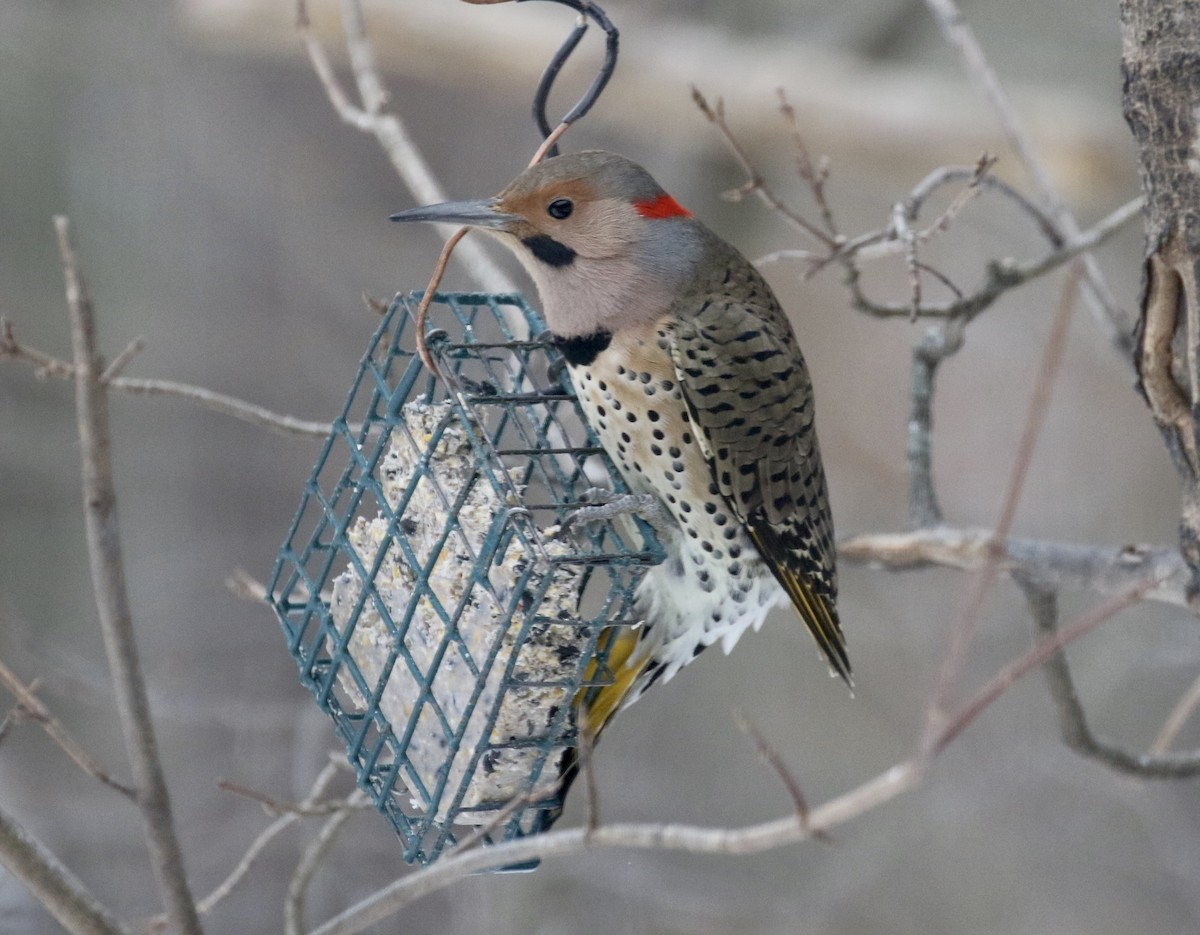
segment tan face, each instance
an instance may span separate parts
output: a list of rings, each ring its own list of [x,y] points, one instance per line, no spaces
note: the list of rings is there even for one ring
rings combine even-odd
[[[578,256],[587,259],[610,259],[628,256],[636,243],[639,226],[643,223],[633,205],[622,199],[598,198],[594,189],[585,179],[574,179],[551,183],[533,190],[509,187],[496,198],[496,210],[522,218],[519,222],[508,227],[507,232],[523,241],[531,237],[544,236],[566,246]]]

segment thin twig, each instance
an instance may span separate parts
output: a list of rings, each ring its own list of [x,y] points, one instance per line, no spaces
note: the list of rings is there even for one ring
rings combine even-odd
[[[19,699],[10,708],[0,720],[0,745],[6,740],[14,725],[30,716],[28,709]],[[35,694],[40,687],[41,680],[36,678],[28,684],[28,691]]]
[[[353,816],[354,812],[351,807],[371,805],[362,790],[356,790],[346,801],[347,807],[329,816],[303,850],[289,882],[284,904],[285,935],[303,935],[307,930],[304,922],[305,908],[309,887],[322,860],[333,845],[344,824]]]
[[[0,807],[0,861],[32,894],[66,930],[74,935],[127,935],[121,925],[105,906],[40,842]]]
[[[598,788],[595,774],[593,757],[595,740],[595,735],[589,722],[586,707],[580,706],[577,715],[577,731],[578,741],[577,746],[578,768],[583,777],[586,794],[586,811],[585,828],[593,830],[600,825],[600,809]]]
[[[921,317],[961,317],[970,320],[994,303],[1001,295],[1049,272],[1103,243],[1140,214],[1144,199],[1138,197],[1121,206],[1076,238],[1064,241],[1053,231],[1051,219],[1003,181],[987,176],[981,180],[985,187],[1011,200],[1051,238],[1052,250],[1042,257],[1020,262],[1008,258],[987,264],[984,281],[975,291],[950,302],[923,305],[918,312]],[[862,235],[844,244],[840,251],[862,263],[900,252],[901,245],[885,236],[886,231]],[[909,316],[912,312],[909,304],[875,302],[867,298],[851,281],[856,308],[877,317]],[[805,276],[811,275],[817,268],[811,268]],[[965,171],[955,168],[953,174]]]
[[[302,420],[288,415],[279,414],[260,406],[202,387],[165,380],[108,376],[100,380],[107,390],[136,395],[176,397],[256,426],[285,435],[318,438],[326,438],[332,429],[331,423]],[[73,381],[76,377],[75,365],[19,343],[15,338],[11,324],[5,320],[3,324],[3,337],[0,341],[0,359],[7,358],[28,363],[34,367],[39,378],[51,377]],[[109,366],[104,374],[111,374],[115,366]],[[352,432],[358,428],[350,426]]]
[[[311,793],[302,801],[298,803],[280,801],[259,791],[228,780],[220,780],[217,784],[221,790],[250,799],[260,804],[268,815],[275,816],[293,814],[299,817],[325,817],[353,806],[349,799],[342,799],[323,801]],[[315,788],[324,789],[329,780],[322,778]]]
[[[339,117],[350,126],[373,135],[385,152],[399,176],[419,204],[430,204],[447,200],[445,193],[428,163],[400,118],[386,109],[389,98],[379,74],[374,54],[367,36],[361,7],[357,0],[342,0],[342,13],[346,45],[362,107],[355,106],[339,81],[324,49],[311,29],[304,0],[297,2],[297,28],[312,65]],[[468,273],[482,288],[499,292],[515,292],[516,284],[485,251],[480,242],[472,241],[465,245],[459,257]],[[436,228],[442,237],[448,237],[455,229],[453,225],[437,224]]]
[[[965,297],[948,277],[918,259],[917,250],[919,245],[947,230],[965,207],[983,192],[982,183],[988,180],[988,174],[996,159],[984,153],[977,161],[963,185],[943,212],[922,230],[914,231],[909,223],[916,220],[925,199],[935,186],[927,179],[915,188],[908,200],[894,205],[887,240],[875,247],[892,243],[901,245],[910,281],[910,320],[915,321],[921,312],[922,286],[920,275],[922,271],[934,276],[961,301]],[[865,256],[873,246],[865,243],[855,256]],[[944,170],[943,177],[949,178],[955,170]],[[809,271],[810,276],[816,272],[815,268]]]
[[[443,277],[451,255],[471,228],[461,227],[452,233],[442,248],[415,315],[415,342],[418,355],[431,374],[439,376],[440,372],[427,346],[425,329],[430,305]],[[559,123],[545,139],[535,152],[529,163],[530,168],[542,161],[554,148],[557,142],[572,125],[568,122],[564,121]],[[522,325],[514,329],[515,333],[522,334],[526,327]],[[354,0],[344,0],[349,5],[355,5]]]
[[[951,202],[934,221],[927,225],[925,237],[929,238],[938,233],[945,232],[968,204],[984,192],[983,184],[998,158],[985,152],[978,159],[966,184],[956,192]],[[911,218],[915,220],[919,206],[919,194],[921,187],[919,185],[907,207]]]
[[[693,96],[705,116],[717,126],[748,178],[735,192],[738,198],[751,191],[794,226],[828,246],[826,253],[803,250],[780,250],[758,260],[763,264],[784,259],[802,259],[809,264],[804,278],[811,277],[833,262],[844,265],[856,308],[877,317],[911,316],[971,319],[991,305],[999,296],[1095,248],[1132,219],[1141,210],[1142,198],[1133,199],[1084,233],[1074,224],[1066,235],[1053,214],[1045,212],[1006,183],[987,173],[995,159],[985,154],[974,167],[946,167],[934,171],[917,185],[903,204],[904,217],[915,219],[922,204],[936,189],[955,180],[966,183],[945,211],[930,225],[917,231],[909,230],[907,223],[892,222],[886,227],[850,238],[824,235],[776,196],[724,119],[720,105],[713,107],[693,88]],[[914,246],[945,231],[955,217],[981,190],[992,191],[1012,201],[1050,241],[1053,249],[1045,255],[1023,263],[1007,260],[988,263],[983,284],[969,295],[956,294],[954,301],[922,305]],[[903,304],[875,302],[862,293],[856,263],[903,253],[915,285],[909,294],[917,297]],[[837,230],[824,197],[824,175],[805,163],[808,154],[791,113],[790,118],[797,141],[802,176],[809,185],[830,230]],[[1129,338],[1118,336],[1117,344],[1125,347]]]
[[[1021,124],[963,13],[954,0],[926,0],[926,4],[946,39],[957,51],[967,72],[996,113],[1003,133],[1032,180],[1064,240],[1073,240],[1080,236],[1080,228],[1054,185],[1050,175],[1035,152],[1031,139]],[[1132,330],[1124,314],[1115,304],[1094,257],[1084,257],[1085,297],[1094,314],[1125,361],[1131,364]]]
[[[1096,736],[1089,725],[1086,715],[1077,693],[1066,656],[1058,639],[1071,628],[1058,629],[1057,599],[1053,591],[1018,579],[1026,596],[1042,645],[1048,645],[1050,650],[1042,660],[1050,694],[1057,708],[1061,734],[1067,746],[1082,756],[1095,760],[1119,772],[1145,779],[1179,779],[1200,775],[1200,751],[1168,754],[1151,752],[1146,755],[1133,754]],[[1128,600],[1137,600],[1137,595],[1131,590]],[[1109,601],[1118,604],[1123,598],[1116,597]]]
[[[809,828],[809,808],[799,783],[779,753],[765,738],[753,723],[741,711],[735,711],[735,723],[739,730],[751,738],[759,755],[772,769],[780,779],[792,800],[795,811],[803,826],[809,829],[815,839],[829,842],[833,839],[823,830]]]
[[[798,118],[783,88],[778,88],[777,92],[780,102],[780,110],[791,129],[796,156],[797,171],[801,178],[808,186],[820,213],[824,224],[831,237],[836,241],[841,239],[831,208],[827,200],[825,188],[829,173],[829,163],[827,157],[822,157],[815,165],[811,157],[800,129]]]
[[[0,683],[15,696],[28,718],[38,723],[63,751],[82,771],[131,800],[136,801],[136,790],[112,777],[111,773],[99,764],[65,728],[36,695],[32,685],[26,686],[4,662],[0,659]]]
[[[476,828],[471,834],[457,841],[452,852],[457,855],[476,847],[483,843],[491,833],[505,824],[514,814],[532,803],[544,800],[561,793],[562,783],[560,778],[527,791],[511,799],[489,816],[489,820]]]
[[[208,914],[228,896],[246,876],[254,863],[270,842],[286,829],[304,817],[304,809],[314,808],[342,767],[332,760],[320,772],[298,809],[284,812],[256,836],[233,869],[220,884],[198,903],[198,911],[202,914]],[[168,919],[160,916],[151,920],[144,935],[157,935],[168,928]]]
[[[35,368],[36,379],[44,379],[51,377],[68,380],[75,380],[75,370],[72,364],[23,345],[16,340],[12,323],[6,318],[0,318],[0,360],[5,358],[22,361],[29,364]]]
[[[824,262],[828,255],[824,253],[819,253],[815,251],[795,248],[787,248],[773,251],[756,258],[753,262],[754,266],[759,267],[790,260],[799,260],[810,264]]]
[[[146,346],[142,336],[137,336],[117,355],[100,376],[100,383],[108,384],[122,373],[129,364]]]
[[[267,600],[267,589],[265,584],[252,576],[242,568],[235,568],[225,580],[225,584],[229,591],[239,598],[257,603],[261,603]]]
[[[1191,716],[1200,705],[1200,676],[1198,676],[1178,701],[1168,716],[1162,728],[1151,745],[1148,752],[1153,755],[1163,754],[1168,751]]]
[[[747,181],[741,186],[725,193],[727,198],[737,201],[747,194],[755,194],[767,207],[776,212],[795,228],[833,251],[840,243],[836,236],[828,234],[804,218],[775,194],[725,120],[723,103],[719,100],[712,106],[694,84],[691,88],[693,100],[706,118],[717,127],[731,152],[747,176]]]
[[[918,260],[914,264],[916,270],[927,274],[931,276],[935,279],[949,291],[960,301],[965,298],[963,291],[945,274],[928,264]],[[914,305],[914,307],[919,313],[919,305]]]
[[[922,291],[916,252],[916,240],[914,232],[909,227],[901,204],[895,204],[893,209],[889,235],[902,245],[903,256],[910,287],[910,322],[916,322],[920,310]]]
[[[1055,378],[1060,368],[1066,345],[1070,322],[1074,312],[1082,270],[1078,264],[1071,266],[1067,280],[1064,284],[1051,330],[1045,345],[1028,407],[1024,430],[1019,441],[1011,475],[1006,490],[1002,508],[996,527],[998,538],[1006,538],[1012,525],[1032,460],[1033,452],[1041,433],[1049,408]]]
[[[928,226],[911,232],[911,238],[898,237],[895,223],[848,238],[840,238],[837,248],[826,252],[798,249],[786,249],[772,252],[755,261],[757,266],[785,260],[803,260],[808,266],[803,277],[810,278],[832,263],[864,263],[907,253],[913,242],[920,244],[943,232],[977,190],[995,194],[1012,202],[1050,240],[1051,250],[1043,256],[1024,261],[1005,259],[988,263],[983,282],[977,289],[948,302],[921,304],[917,311],[919,318],[962,318],[969,320],[990,306],[1004,293],[1042,276],[1082,254],[1095,249],[1140,215],[1145,198],[1135,197],[1077,236],[1065,240],[1058,232],[1053,218],[1007,183],[981,171],[981,165],[991,165],[983,160],[974,167],[950,166],[937,169],[920,182],[902,204],[907,217],[915,219],[921,205],[938,187],[957,182],[966,183],[955,197],[955,202]],[[859,286],[857,266],[849,266],[849,281],[856,308],[875,317],[912,317],[912,300],[904,303],[876,302],[865,295]],[[757,176],[758,170],[751,165],[748,171]]]
[[[947,720],[931,739],[929,750],[934,754],[940,752],[960,734],[988,707],[1021,677],[1061,653],[1063,647],[1084,635],[1138,601],[1144,592],[1154,587],[1154,581],[1148,580],[1129,588],[1123,593],[1107,599],[1066,627],[1047,634],[1033,649],[1009,663],[993,676],[954,717]]]
[[[200,935],[202,930],[186,877],[150,712],[134,631],[125,577],[117,514],[105,387],[98,381],[104,368],[96,346],[94,313],[70,238],[68,218],[59,215],[55,220],[64,274],[73,343],[78,429],[81,453],[86,534],[96,604],[119,715],[145,827],[146,842],[167,912],[178,931],[187,935]]]
[[[993,537],[998,544],[1008,537],[1022,492],[1034,449],[1048,410],[1054,379],[1060,365],[1079,283],[1080,269],[1076,264],[1064,286],[1056,315],[1041,360],[1020,439]],[[996,549],[989,547],[984,567],[973,583],[962,612],[950,635],[949,644],[943,659],[934,693],[928,706],[924,738],[921,748],[927,751],[940,730],[946,706],[957,683],[985,598],[1001,572]]]

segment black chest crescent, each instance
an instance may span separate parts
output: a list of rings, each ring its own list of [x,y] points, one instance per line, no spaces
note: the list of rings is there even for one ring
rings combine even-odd
[[[555,335],[552,339],[553,344],[571,366],[590,366],[600,354],[608,348],[612,341],[612,333],[602,330],[586,335],[566,338]]]

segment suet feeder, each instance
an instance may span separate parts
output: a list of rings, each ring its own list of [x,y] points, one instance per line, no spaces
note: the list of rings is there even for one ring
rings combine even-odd
[[[577,741],[576,698],[612,678],[605,661],[608,628],[634,625],[633,592],[644,570],[663,558],[648,526],[638,517],[561,528],[592,486],[627,493],[620,476],[587,426],[553,347],[539,338],[546,326],[518,295],[448,294],[436,296],[429,318],[440,327],[425,340],[439,374],[431,373],[412,349],[416,297],[396,297],[367,349],[343,413],[332,425],[274,569],[269,594],[304,684],[332,720],[362,789],[396,829],[408,861],[426,865],[469,834],[491,842],[537,833],[561,811],[560,763]]]

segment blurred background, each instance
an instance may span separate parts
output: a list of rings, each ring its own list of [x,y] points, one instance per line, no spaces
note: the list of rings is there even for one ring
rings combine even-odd
[[[307,419],[337,415],[376,320],[361,298],[423,287],[440,244],[432,230],[388,225],[386,215],[414,204],[375,141],[338,121],[300,46],[287,0],[6,0],[0,7],[0,308],[24,343],[60,357],[71,352],[51,215],[69,213],[110,358],[138,334],[147,344],[127,374],[192,382]],[[1130,781],[1065,750],[1039,673],[1016,685],[943,755],[921,788],[837,830],[833,840],[738,859],[604,850],[547,864],[534,874],[475,877],[424,899],[373,932],[611,933],[1179,933],[1200,928],[1200,791],[1195,784]],[[745,179],[690,99],[689,82],[726,101],[729,121],[779,193],[809,211],[774,91],[787,88],[812,151],[830,158],[829,199],[846,234],[884,226],[892,205],[934,167],[999,154],[998,175],[1029,186],[922,3],[911,0],[609,0],[605,7],[622,31],[622,63],[598,107],[563,143],[621,151],[647,166],[671,192],[751,257],[802,243],[759,203],[720,198]],[[216,788],[223,777],[287,800],[303,796],[335,742],[330,727],[302,689],[271,613],[231,595],[222,582],[235,567],[266,579],[319,445],[269,434],[175,399],[115,397],[111,401],[121,522],[136,625],[192,887],[203,896],[219,883],[268,820],[257,805]],[[740,708],[780,751],[813,803],[853,787],[907,754],[916,740],[943,646],[970,582],[955,572],[898,575],[844,566],[841,606],[856,674],[856,698],[826,675],[800,625],[781,612],[727,658],[713,651],[613,724],[595,762],[604,819],[736,825],[788,814],[790,797],[733,722]],[[97,628],[84,546],[71,386],[0,364],[0,655],[118,776],[125,761]],[[368,5],[369,24],[399,113],[454,198],[490,195],[522,168],[539,140],[527,112],[534,82],[574,19],[549,3],[472,7],[446,0],[382,0]],[[1014,530],[1019,535],[1104,544],[1175,541],[1178,501],[1176,479],[1126,365],[1081,305]],[[1121,117],[1117,5],[1097,0],[966,0],[962,6],[1065,196],[1085,227],[1137,193],[1134,150]],[[820,436],[840,535],[906,527],[904,449],[910,348],[925,326],[870,320],[851,309],[836,269],[803,283],[796,267],[765,268],[793,319],[815,380]],[[1062,274],[1010,294],[969,328],[965,349],[943,368],[937,400],[936,478],[949,523],[987,526],[995,520]],[[148,916],[159,908],[133,807],[80,774],[36,727],[21,725],[0,745],[0,798],[122,917]],[[1097,732],[1140,751],[1200,667],[1197,621],[1179,609],[1136,607],[1070,649],[1082,695]],[[405,871],[384,821],[367,814],[351,821],[314,885],[308,913],[314,925]],[[969,288],[990,258],[1035,256],[1038,235],[1003,204],[976,201],[925,257]],[[312,825],[281,837],[206,923],[209,932],[279,932],[285,885]],[[1032,643],[1020,593],[1005,580],[992,593],[963,679],[970,689]],[[1135,224],[1098,253],[1119,304],[1133,311],[1142,240]],[[16,883],[0,874],[0,930],[21,935],[59,930]],[[593,33],[555,100],[564,108],[590,79],[601,42]],[[902,302],[906,281],[898,263],[871,273],[874,294]],[[332,51],[340,39],[335,5],[316,3],[313,18]],[[1065,617],[1091,606],[1079,595],[1063,598]],[[444,286],[473,287],[460,268]],[[563,823],[582,819],[577,795]],[[1179,742],[1200,743],[1195,724]]]

